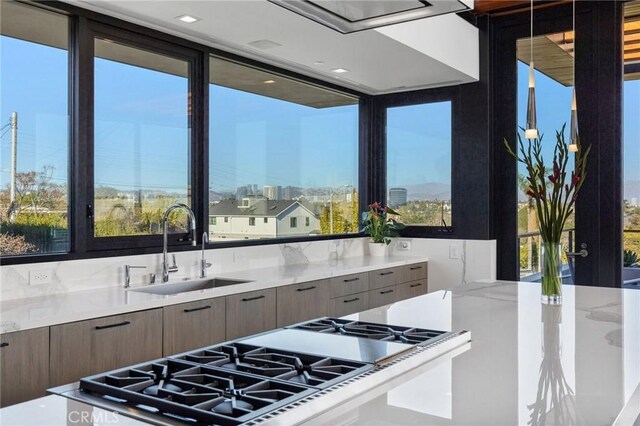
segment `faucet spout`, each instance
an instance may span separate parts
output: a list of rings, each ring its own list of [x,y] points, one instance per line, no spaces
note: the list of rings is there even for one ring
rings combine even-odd
[[[169,224],[168,220],[170,215],[174,210],[181,209],[186,211],[190,221],[191,240],[192,246],[196,246],[197,243],[196,238],[196,222],[194,213],[187,204],[179,203],[175,203],[168,207],[164,214],[162,219],[163,237],[163,247],[162,270],[162,282],[167,282],[169,279],[169,273],[177,271],[177,268],[170,270],[167,257],[168,247],[168,232]]]

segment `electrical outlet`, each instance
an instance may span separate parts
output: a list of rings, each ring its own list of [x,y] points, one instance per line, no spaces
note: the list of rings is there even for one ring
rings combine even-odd
[[[35,270],[29,271],[29,285],[44,285],[51,284],[53,279],[54,271],[51,269],[41,269],[39,270]]]
[[[460,257],[460,248],[459,244],[451,244],[449,248],[450,254],[449,252],[450,259],[459,259]]]
[[[397,241],[396,247],[398,251],[407,251],[411,250],[411,242],[407,240],[401,240]]]

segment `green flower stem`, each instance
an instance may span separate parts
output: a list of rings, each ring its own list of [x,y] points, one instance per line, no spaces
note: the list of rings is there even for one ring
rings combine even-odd
[[[561,245],[557,242],[543,242],[542,245],[543,254],[542,269],[542,295],[545,296],[561,295],[562,287],[562,277],[560,272],[561,262]]]

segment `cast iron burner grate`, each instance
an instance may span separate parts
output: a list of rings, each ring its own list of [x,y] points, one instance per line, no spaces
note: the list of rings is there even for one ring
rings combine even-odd
[[[235,426],[299,399],[314,393],[317,389],[302,385],[208,365],[199,365],[176,359],[161,359],[156,361],[85,378],[80,380],[80,390],[134,408],[165,415],[185,423],[228,426]]]
[[[373,339],[385,341],[393,341],[402,343],[422,345],[430,343],[439,338],[443,337],[447,332],[443,331],[391,325],[387,325],[357,321],[353,321],[334,318],[323,318],[295,325],[290,327],[303,330],[325,333],[333,333],[357,337]]]
[[[201,364],[227,370],[246,372],[265,377],[311,386],[322,389],[372,368],[371,364],[347,360],[269,348],[237,343],[231,343],[178,355],[171,358],[188,363]]]

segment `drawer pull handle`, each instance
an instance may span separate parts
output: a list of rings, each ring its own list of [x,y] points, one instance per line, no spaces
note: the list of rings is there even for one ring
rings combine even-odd
[[[346,303],[348,303],[360,300],[357,296],[356,298],[344,300],[343,302]]]
[[[415,284],[411,284],[410,287],[411,288],[417,287],[422,285],[421,283],[417,283]]]
[[[301,288],[297,289],[298,292],[306,291],[315,289],[317,287],[315,286],[309,286],[311,287]]]
[[[108,325],[100,326],[95,326],[95,329],[98,330],[106,329],[124,326],[128,325],[132,322],[128,321],[124,321],[122,322]]]
[[[189,309],[184,309],[184,312],[187,313],[204,310],[212,308],[211,307],[211,305],[207,305],[203,306]]]
[[[4,342],[0,343],[0,348],[9,346],[9,343],[7,342]]]
[[[394,292],[394,290],[387,290],[385,291],[381,291],[380,294],[386,294]]]
[[[410,270],[415,270],[422,269],[422,266],[418,266],[414,267],[411,267]]]
[[[357,281],[361,278],[357,277],[356,278],[346,279],[343,280],[343,282],[352,282]]]
[[[265,298],[265,296],[263,295],[259,295],[261,296],[258,296],[250,298],[243,298],[242,301],[245,302],[250,301],[257,300]]]
[[[393,271],[389,271],[387,272],[383,272],[378,275],[384,276],[389,275],[390,275],[394,273]]]

